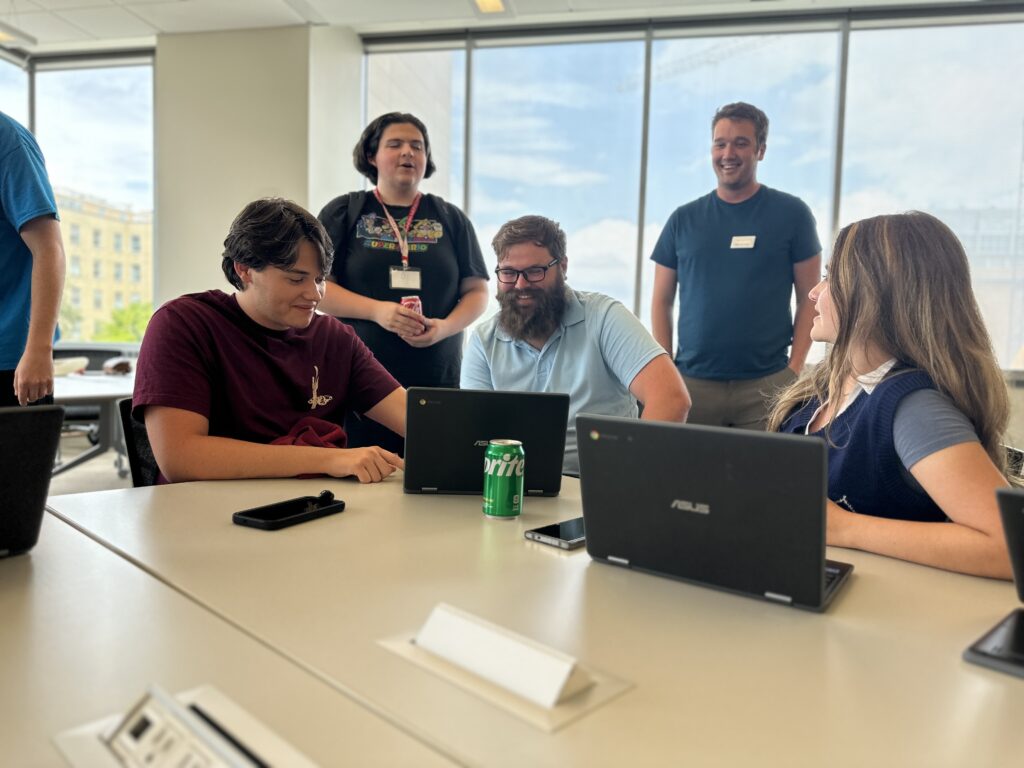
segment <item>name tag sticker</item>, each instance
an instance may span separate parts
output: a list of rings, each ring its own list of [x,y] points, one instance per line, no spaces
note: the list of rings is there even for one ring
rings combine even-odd
[[[755,245],[756,236],[734,236],[731,241],[731,249],[753,249]]]
[[[411,268],[391,267],[389,273],[390,281],[390,288],[394,289],[413,290],[421,290],[421,270],[417,268]]]

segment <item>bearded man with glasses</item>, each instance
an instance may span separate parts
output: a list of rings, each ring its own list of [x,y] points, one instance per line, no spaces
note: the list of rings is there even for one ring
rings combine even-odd
[[[475,328],[464,354],[460,387],[470,389],[569,393],[570,407],[563,472],[577,475],[579,470],[574,416],[579,412],[636,418],[641,402],[643,419],[684,422],[691,403],[686,388],[670,357],[629,310],[619,302],[603,294],[573,290],[564,282],[568,264],[565,234],[556,222],[531,214],[505,223],[491,242],[496,252],[499,313]]]

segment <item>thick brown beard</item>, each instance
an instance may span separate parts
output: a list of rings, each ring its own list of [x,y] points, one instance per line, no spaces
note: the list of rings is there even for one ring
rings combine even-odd
[[[508,335],[517,340],[525,340],[549,337],[561,322],[568,304],[567,291],[564,281],[560,280],[558,285],[550,289],[538,288],[531,288],[524,291],[515,290],[499,293],[497,297],[500,305],[499,324]],[[517,296],[528,292],[534,299],[533,305],[524,307],[519,305],[515,300]]]

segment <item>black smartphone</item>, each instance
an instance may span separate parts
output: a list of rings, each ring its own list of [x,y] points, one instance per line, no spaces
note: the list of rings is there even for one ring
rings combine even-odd
[[[585,543],[584,517],[578,517],[570,520],[526,531],[524,535],[527,539],[569,550],[578,548]]]
[[[963,655],[965,660],[1024,678],[1024,609],[1016,609],[985,635],[966,650]]]
[[[318,496],[306,496],[296,498],[233,513],[232,521],[236,524],[267,530],[276,530],[343,511],[346,503],[342,500],[335,500],[333,493],[325,490]]]

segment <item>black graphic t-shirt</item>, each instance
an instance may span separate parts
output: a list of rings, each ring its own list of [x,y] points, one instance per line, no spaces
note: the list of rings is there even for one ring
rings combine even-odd
[[[468,277],[488,277],[472,224],[459,209],[432,195],[423,195],[409,230],[409,266],[421,270],[421,290],[390,289],[389,272],[392,267],[401,265],[401,256],[395,236],[381,206],[372,194],[367,194],[351,231],[345,231],[350,218],[347,203],[356,195],[340,197],[326,206],[319,216],[336,246],[332,274],[339,284],[354,292],[378,300],[398,302],[405,295],[420,295],[425,317],[446,318],[459,301],[461,279]],[[414,348],[393,333],[368,320],[346,319],[382,364],[405,386],[458,386],[463,336],[459,333],[427,348]],[[390,205],[389,210],[403,233],[410,208]]]

